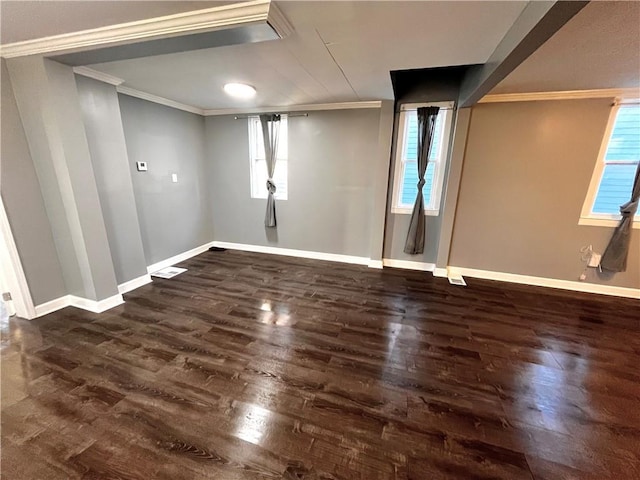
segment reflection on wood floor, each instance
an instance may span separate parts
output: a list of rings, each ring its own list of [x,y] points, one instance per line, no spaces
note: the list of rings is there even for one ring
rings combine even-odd
[[[125,296],[126,304],[99,315],[70,308],[33,321],[11,320],[2,335],[2,468],[4,480],[23,479],[289,479],[640,479],[640,302],[468,279],[469,287],[456,287],[427,273],[369,268],[316,261],[229,251],[203,254],[179,265],[190,270],[171,280],[160,279]]]

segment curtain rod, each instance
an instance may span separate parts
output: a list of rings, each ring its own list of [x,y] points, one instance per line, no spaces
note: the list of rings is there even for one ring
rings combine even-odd
[[[269,115],[277,114],[280,115],[287,115],[287,117],[308,117],[309,113],[291,113],[283,112],[273,113],[266,113]],[[246,119],[250,117],[256,117],[265,113],[261,113],[259,114],[250,114],[234,116],[235,121],[236,120],[241,119]]]
[[[399,112],[404,111],[416,111],[419,107],[412,108],[414,107],[408,108],[404,108],[402,107],[398,110]],[[455,108],[453,107],[439,107],[439,109],[440,111],[445,110],[455,110]]]

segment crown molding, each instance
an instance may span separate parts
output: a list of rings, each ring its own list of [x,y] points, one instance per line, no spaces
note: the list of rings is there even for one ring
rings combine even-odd
[[[119,85],[115,87],[118,92],[123,94],[170,107],[199,115],[205,115],[205,111],[197,107],[185,104],[152,94],[137,90],[123,85]]]
[[[533,101],[556,100],[581,99],[602,98],[615,98],[619,97],[624,98],[636,98],[640,97],[640,88],[618,88],[616,89],[603,89],[583,90],[563,91],[541,92],[521,93],[499,94],[487,95],[480,99],[477,103],[495,103],[512,102]]]
[[[102,27],[13,43],[0,46],[0,57],[9,58],[56,52],[69,52],[105,46],[112,46],[136,41],[158,39],[190,33],[190,34],[201,33],[243,25],[268,22],[280,36],[293,30],[282,14],[269,0],[256,0],[252,1],[181,13]],[[276,29],[282,28],[282,33]]]
[[[88,67],[81,66],[79,67],[73,67],[74,73],[80,75],[94,79],[111,85],[116,86],[121,85],[124,81],[124,80],[114,76],[92,69]]]
[[[289,36],[295,31],[292,25],[284,15],[278,6],[278,5],[272,2],[269,8],[267,22],[281,39]]]
[[[204,116],[216,116],[224,115],[245,114],[272,113],[279,113],[318,111],[354,109],[372,109],[381,108],[381,101],[358,101],[354,102],[328,103],[320,104],[297,105],[266,107],[259,107],[235,109],[214,109],[204,110]]]
[[[134,97],[173,108],[204,116],[215,116],[245,114],[254,114],[280,112],[284,113],[295,112],[338,110],[357,109],[374,109],[381,108],[381,101],[364,101],[286,106],[272,107],[262,107],[235,109],[203,109],[129,87],[122,84],[124,80],[86,67],[74,67],[74,73],[85,76],[114,85],[119,93]]]

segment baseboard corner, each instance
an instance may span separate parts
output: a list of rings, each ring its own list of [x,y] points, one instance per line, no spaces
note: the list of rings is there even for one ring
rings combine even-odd
[[[131,280],[118,285],[118,290],[121,295],[127,293],[136,289],[152,282],[151,274],[147,273]]]
[[[69,296],[71,306],[92,312],[93,313],[101,313],[124,303],[124,299],[120,293],[117,294],[102,300],[93,300],[73,295]]]
[[[383,261],[381,260],[369,260],[368,265],[369,268],[380,269],[384,268],[383,267]]]
[[[448,270],[445,266],[445,268],[435,267],[433,270],[433,275],[434,277],[443,278],[447,278],[448,276]]]

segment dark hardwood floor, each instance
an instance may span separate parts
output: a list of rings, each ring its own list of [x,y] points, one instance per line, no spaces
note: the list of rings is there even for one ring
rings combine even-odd
[[[172,280],[158,280],[125,296],[126,304],[99,315],[70,308],[33,321],[11,320],[2,333],[2,471],[4,479],[223,479],[360,479],[640,479],[640,301],[468,279],[469,287],[455,287],[426,273],[375,269],[316,261],[229,251],[201,255],[181,264],[190,270]]]

